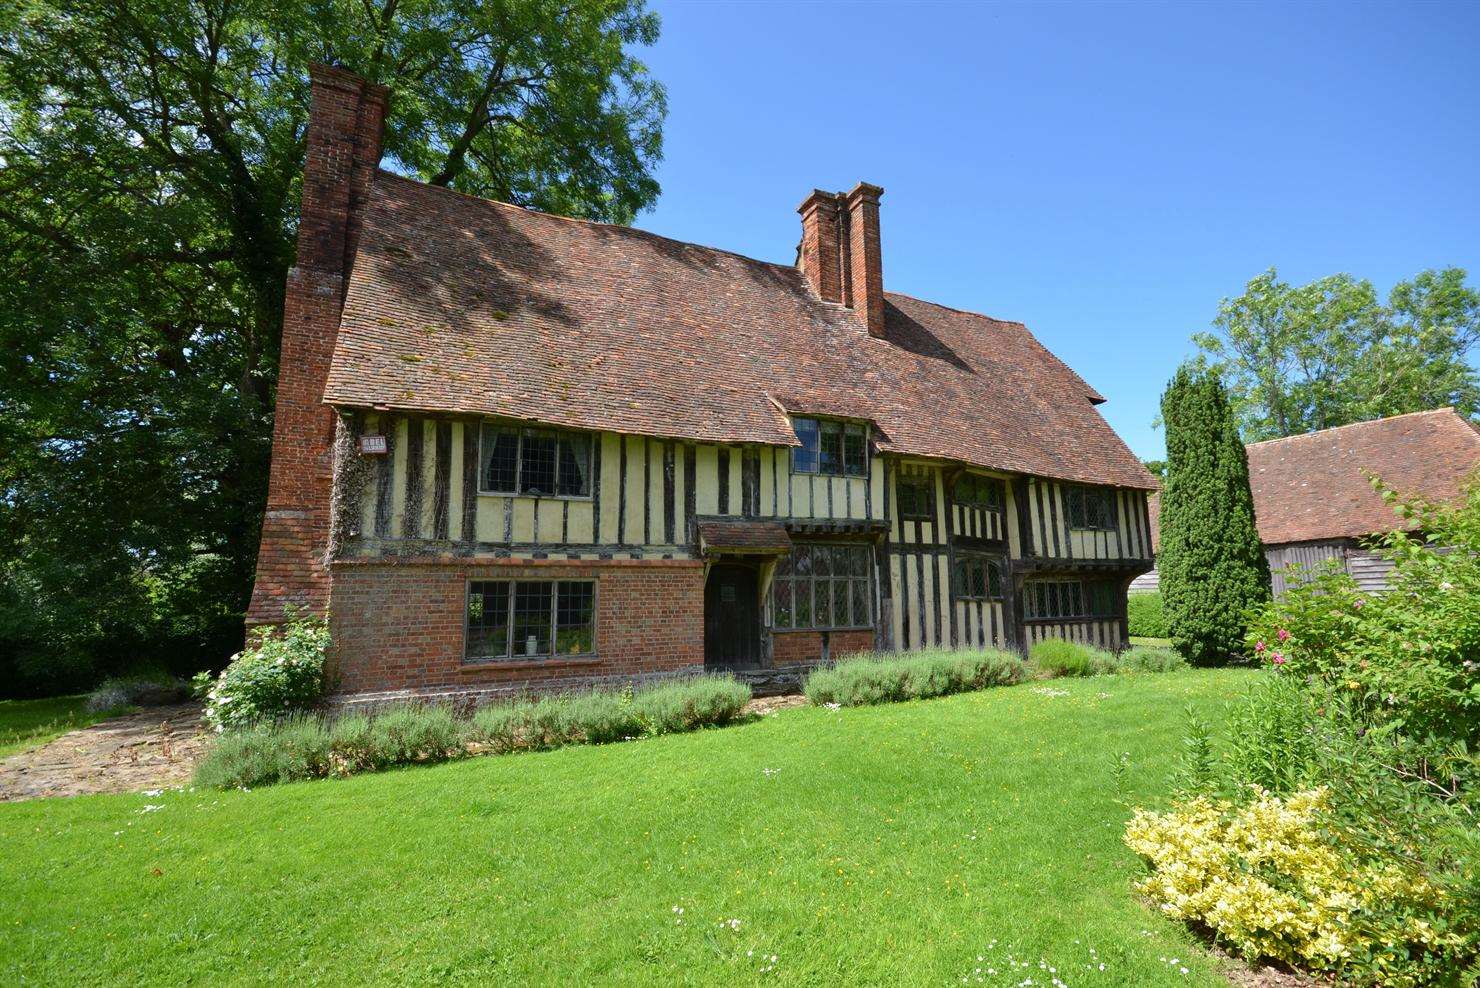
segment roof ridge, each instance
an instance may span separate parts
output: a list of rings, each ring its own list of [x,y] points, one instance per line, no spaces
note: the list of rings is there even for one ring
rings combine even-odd
[[[746,262],[784,271],[800,272],[794,265],[757,258],[734,251],[695,242],[681,240],[637,227],[564,215],[474,195],[447,187],[434,185],[381,168],[377,170],[377,177],[388,177],[410,185],[437,193],[445,193],[464,198],[483,205],[516,211],[595,228],[604,228],[626,234],[630,234],[730,256]]]
[[[945,310],[986,319],[999,324],[1018,326],[1026,329],[1026,323],[1020,320],[1003,319],[984,313],[949,305],[890,289],[886,289],[884,294],[897,296]]]
[[[1248,443],[1246,447],[1258,446],[1316,437],[1346,429],[1369,426],[1405,418],[1450,413],[1464,421],[1464,416],[1459,416],[1454,406],[1445,406],[1435,409],[1429,409],[1349,423],[1334,427]]]

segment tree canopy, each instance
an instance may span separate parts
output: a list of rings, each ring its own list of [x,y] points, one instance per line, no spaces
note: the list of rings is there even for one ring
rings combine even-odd
[[[1299,287],[1280,280],[1274,268],[1249,281],[1242,296],[1221,301],[1213,332],[1194,334],[1202,364],[1216,371],[1226,386],[1244,439],[1251,442],[1448,405],[1471,417],[1480,411],[1480,375],[1467,360],[1480,342],[1480,291],[1469,286],[1463,269],[1428,270],[1396,285],[1383,302],[1370,282],[1340,273]]]
[[[293,259],[311,61],[335,63],[391,88],[387,167],[469,193],[579,217],[624,223],[655,202],[666,94],[633,51],[656,40],[659,20],[638,0],[271,0],[25,0],[0,12],[0,322],[0,638],[0,677],[14,684],[72,663],[78,678],[145,654],[189,664],[220,660],[240,636],[264,499],[285,277]]]

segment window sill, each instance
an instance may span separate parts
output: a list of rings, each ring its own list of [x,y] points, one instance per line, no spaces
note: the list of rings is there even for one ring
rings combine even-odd
[[[810,628],[770,628],[769,630],[774,634],[815,633],[826,632],[830,633],[847,632],[873,632],[875,629],[873,625],[865,626],[841,626]]]
[[[1083,527],[1070,525],[1069,532],[1083,532],[1106,533],[1113,533],[1119,530],[1114,527],[1105,528],[1097,527]]]
[[[588,502],[594,500],[592,495],[523,494],[511,492],[494,492],[479,490],[477,496],[489,498],[505,498],[529,500]]]
[[[472,674],[497,670],[518,670],[574,668],[592,666],[600,663],[601,659],[596,654],[576,657],[497,659],[474,660],[466,661],[459,667],[459,673]]]

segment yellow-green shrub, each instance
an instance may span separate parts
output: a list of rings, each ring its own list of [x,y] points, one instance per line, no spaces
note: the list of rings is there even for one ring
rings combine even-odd
[[[1243,806],[1198,796],[1164,812],[1138,811],[1127,827],[1125,843],[1150,864],[1151,874],[1136,886],[1168,917],[1201,923],[1247,958],[1268,958],[1302,968],[1335,974],[1352,984],[1380,984],[1394,988],[1465,983],[1453,979],[1474,971],[1480,946],[1470,932],[1449,925],[1447,893],[1390,859],[1381,863],[1353,860],[1327,816],[1327,792],[1318,788],[1280,798],[1260,790]]]

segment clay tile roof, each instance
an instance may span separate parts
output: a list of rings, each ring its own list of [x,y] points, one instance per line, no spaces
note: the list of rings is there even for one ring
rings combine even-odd
[[[1450,407],[1364,422],[1291,437],[1250,444],[1246,447],[1259,536],[1265,545],[1360,536],[1390,531],[1399,526],[1399,518],[1371,487],[1363,471],[1371,471],[1401,494],[1417,494],[1431,500],[1452,501],[1458,497],[1465,478],[1480,467],[1480,430]],[[1159,494],[1151,495],[1149,506],[1155,548],[1159,551]]]
[[[785,527],[779,522],[762,520],[742,521],[720,520],[706,520],[698,522],[697,526],[704,546],[711,549],[739,551],[768,551],[785,552],[791,549],[792,541]]]
[[[1466,476],[1480,467],[1480,431],[1451,407],[1365,422],[1246,446],[1261,542],[1268,544],[1357,536],[1394,530],[1400,521],[1369,484],[1362,470],[1374,473],[1396,491],[1448,502],[1456,497]]]
[[[796,445],[785,412],[828,414],[871,421],[881,450],[1069,480],[1151,489],[1157,484],[1092,405],[1104,400],[1022,326],[886,292],[886,335],[873,339],[850,309],[820,301],[797,270],[632,229],[563,218],[478,199],[382,173],[373,181],[324,399],[340,406],[508,416],[556,425],[698,441]]]

